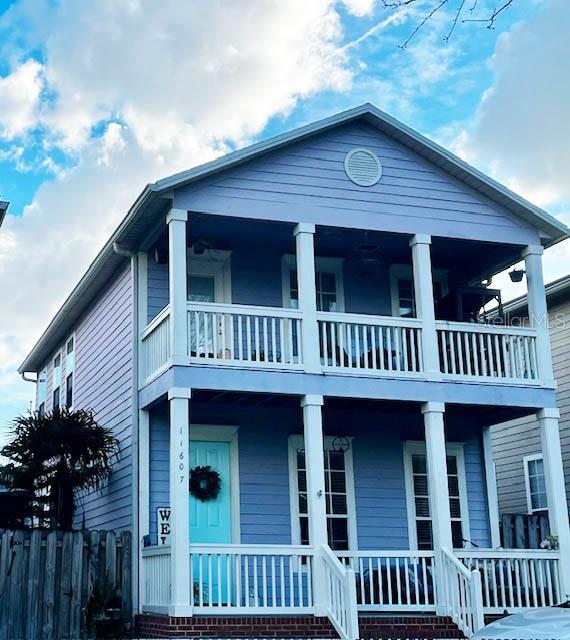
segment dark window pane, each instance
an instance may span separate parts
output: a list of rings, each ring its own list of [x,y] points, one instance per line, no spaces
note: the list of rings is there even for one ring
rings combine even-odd
[[[457,521],[454,521],[451,523],[452,533],[453,548],[463,548],[463,539],[461,522]]]
[[[429,502],[429,498],[415,497],[416,515],[418,517],[430,517]]]
[[[330,493],[326,492],[325,498],[326,502],[326,512],[328,514],[326,515],[331,514],[331,498]]]
[[[425,496],[429,495],[428,488],[428,483],[427,476],[423,475],[414,475],[413,479],[414,487],[414,491],[415,495],[420,496]]]
[[[299,493],[299,512],[302,514],[306,514],[308,513],[307,504],[307,498],[306,494]]]
[[[53,391],[53,409],[57,409],[59,408],[60,400],[60,391],[59,387]]]
[[[459,497],[459,486],[458,477],[456,476],[448,476],[448,485],[450,497],[451,496]]]
[[[426,460],[426,456],[423,454],[412,454],[412,467],[414,473],[423,474],[427,474]]]
[[[417,537],[418,543],[418,548],[421,550],[429,550],[433,548],[432,534],[431,521],[419,520],[416,524]]]
[[[306,477],[306,472],[302,470],[301,470],[299,471],[298,472],[298,483],[299,491],[305,491],[307,490]]]
[[[448,474],[458,475],[456,474],[458,473],[457,466],[457,457],[455,456],[447,456],[447,470]]]
[[[309,544],[308,521],[308,517],[300,517],[300,530],[301,544],[305,545]]]
[[[297,450],[297,468],[300,469],[304,469],[305,467],[305,451],[301,449],[302,450]]]
[[[335,495],[337,494],[331,496],[332,508],[332,512],[337,515],[343,515],[347,514],[347,501],[345,495]]]
[[[329,468],[332,470],[337,470],[344,471],[345,467],[345,456],[343,452],[331,451],[329,453]]]
[[[73,402],[73,375],[72,373],[67,376],[66,383],[66,407],[71,409]]]
[[[348,524],[346,519],[342,518],[329,518],[327,523],[329,546],[334,550],[344,550],[348,549]]]
[[[331,486],[330,488],[332,492],[337,493],[345,493],[346,491],[345,472],[330,472],[330,478]]]
[[[460,501],[458,498],[450,498],[450,507],[451,517],[454,518],[460,518],[461,516]]]

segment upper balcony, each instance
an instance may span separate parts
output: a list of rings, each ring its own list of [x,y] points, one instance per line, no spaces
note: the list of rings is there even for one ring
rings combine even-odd
[[[310,373],[388,378],[443,380],[546,387],[552,380],[550,355],[541,344],[541,326],[509,326],[501,314],[501,291],[488,285],[489,274],[521,260],[521,246],[345,229],[259,222],[192,214],[184,239],[183,273],[179,281],[182,300],[177,300],[169,241],[166,232],[148,254],[146,325],[141,334],[141,383],[145,384],[171,364],[266,370],[306,371]],[[527,272],[540,266],[540,257],[531,252],[527,259]],[[181,353],[174,353],[173,339],[183,345]]]

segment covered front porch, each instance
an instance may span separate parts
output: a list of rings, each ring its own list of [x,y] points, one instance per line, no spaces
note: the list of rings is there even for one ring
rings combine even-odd
[[[422,613],[454,616],[459,627],[468,635],[482,623],[483,614],[554,604],[563,598],[558,551],[506,551],[499,548],[498,525],[486,428],[504,408],[361,400],[300,396],[178,390],[148,410],[147,498],[141,509],[145,545],[141,550],[141,611],[174,615],[312,615],[328,617],[342,637],[355,637],[359,613]],[[209,466],[220,474],[220,490],[214,499],[200,500],[189,492],[189,472],[199,466]],[[172,503],[179,505],[177,514],[169,510]]]

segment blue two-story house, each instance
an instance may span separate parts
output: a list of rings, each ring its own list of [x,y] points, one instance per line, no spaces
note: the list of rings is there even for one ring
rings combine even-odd
[[[363,105],[147,186],[21,366],[21,372],[37,372],[38,408],[89,407],[121,440],[121,458],[102,492],[80,496],[77,520],[88,528],[132,529],[135,541],[136,613],[140,636],[183,634],[333,636],[351,639],[414,620],[424,637],[454,623],[468,636],[483,625],[484,615],[553,604],[570,594],[570,543],[541,264],[542,250],[567,237],[566,226],[372,105]],[[551,530],[558,539],[558,549],[522,552],[501,550],[489,426],[524,415],[536,415],[541,433]],[[510,327],[485,313],[501,301],[491,277],[524,259],[531,325]]]

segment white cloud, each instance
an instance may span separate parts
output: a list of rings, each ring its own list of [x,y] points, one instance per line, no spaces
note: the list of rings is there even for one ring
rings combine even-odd
[[[0,138],[11,139],[26,132],[30,128],[37,124],[40,94],[42,87],[42,65],[31,59],[16,67],[11,74],[0,78]]]
[[[549,0],[538,16],[518,24],[499,37],[490,65],[495,74],[495,80],[492,86],[483,96],[473,123],[461,137],[457,148],[467,159],[480,165],[486,164],[498,178],[526,197],[540,205],[545,206],[564,199],[570,200],[570,119],[567,114],[570,101],[570,80],[568,68],[570,57],[570,39],[567,34],[570,21],[570,3],[565,0]]]
[[[375,4],[375,0],[342,0],[342,2],[350,13],[356,16],[363,16],[367,15],[371,13],[373,9]]]
[[[235,144],[241,144],[260,132],[272,117],[289,113],[299,99],[327,89],[345,90],[352,82],[344,53],[338,52],[342,31],[334,0],[292,0],[277,2],[269,0],[211,0],[207,3],[182,3],[177,0],[150,2],[102,0],[88,4],[62,0],[58,5],[44,5],[45,19],[33,21],[43,32],[25,34],[27,39],[41,41],[43,66],[30,62],[15,68],[10,78],[25,76],[34,92],[22,92],[29,100],[19,117],[2,126],[14,136],[41,122],[47,152],[56,145],[77,155],[77,166],[42,184],[21,218],[8,217],[0,233],[0,423],[5,422],[17,402],[30,395],[33,387],[19,382],[15,368],[146,183],[210,159]],[[28,0],[9,14],[12,37],[19,15],[24,15],[29,28],[32,2]],[[365,13],[367,3],[353,1],[351,11]],[[43,79],[44,100],[38,104]]]

